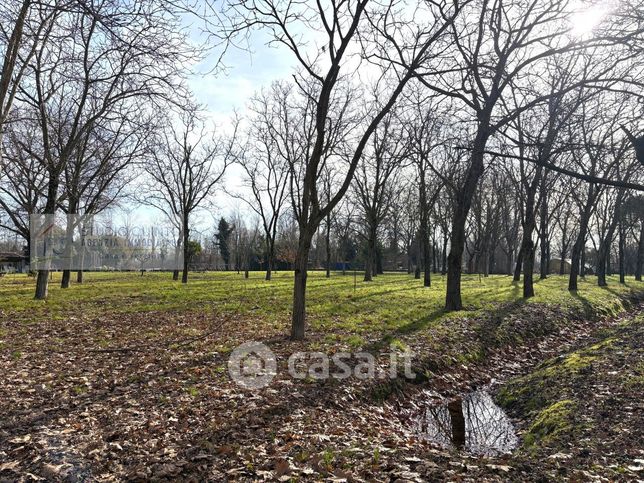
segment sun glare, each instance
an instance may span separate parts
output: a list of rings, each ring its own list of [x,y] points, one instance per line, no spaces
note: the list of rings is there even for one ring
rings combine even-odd
[[[586,9],[576,12],[571,19],[572,29],[572,33],[576,36],[584,36],[590,34],[603,20],[609,11],[608,5],[599,4]]]

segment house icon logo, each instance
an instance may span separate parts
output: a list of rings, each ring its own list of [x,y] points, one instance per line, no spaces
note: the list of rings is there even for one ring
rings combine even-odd
[[[277,365],[275,354],[271,351],[269,347],[260,342],[250,341],[236,347],[231,354],[228,363],[228,371],[231,379],[244,389],[260,389],[268,385],[276,375]]]

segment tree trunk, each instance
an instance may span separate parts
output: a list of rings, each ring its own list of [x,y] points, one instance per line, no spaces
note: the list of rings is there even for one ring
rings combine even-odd
[[[178,267],[179,255],[181,249],[182,237],[180,236],[177,241],[177,245],[175,248],[175,264],[174,262],[175,267],[172,277],[173,281],[177,281],[179,278],[179,271]]]
[[[597,265],[597,274],[598,286],[607,286],[606,279],[606,255],[605,250],[600,245],[600,251],[598,252]]]
[[[533,274],[534,270],[535,251],[534,246],[534,242],[530,239],[525,249],[524,254],[523,273],[524,271],[523,288],[523,298],[529,298],[534,296]]]
[[[568,291],[576,291],[578,288],[578,278],[580,271],[580,263],[581,253],[584,247],[585,233],[581,233],[581,228],[579,233],[574,245],[573,246],[571,256],[571,264],[569,278]],[[585,226],[583,230],[585,232]]]
[[[523,246],[521,246],[517,255],[517,258],[514,272],[513,281],[516,282],[520,281],[521,275],[521,271],[523,264],[524,253],[523,250]]]
[[[306,312],[305,301],[306,293],[307,273],[308,257],[310,249],[312,236],[305,233],[301,233],[295,262],[294,273],[294,290],[292,320],[291,337],[292,340],[303,340],[305,335],[305,320]]]
[[[605,237],[601,239],[597,256],[597,268],[598,286],[607,286],[606,278],[606,274],[610,272],[610,252],[612,240],[614,236],[614,232],[617,227],[619,213],[619,209],[617,206],[615,212],[615,217],[609,226]],[[618,199],[617,203],[619,203]]]
[[[456,195],[451,234],[452,232],[450,251],[448,258],[447,285],[445,309],[449,311],[462,309],[461,287],[462,261],[465,245],[465,227],[472,200],[480,178],[484,170],[484,151],[489,133],[481,121],[473,147],[470,166],[467,172],[464,184]]]
[[[424,163],[419,164],[419,199],[420,227],[419,234],[422,245],[422,260],[424,273],[423,280],[423,287],[431,287],[431,277],[430,272],[431,268],[429,230],[428,215],[429,217],[427,202],[427,193],[425,171]]]
[[[427,227],[426,226],[422,234],[423,250],[423,266],[424,270],[423,287],[431,287],[431,257],[429,236]]]
[[[375,236],[372,229],[370,229],[368,238],[367,243],[367,255],[365,263],[364,281],[368,282],[373,280],[373,274],[375,263]]]
[[[267,264],[265,278],[266,281],[270,281],[272,278],[272,274],[274,262],[274,237],[269,240],[267,238],[267,251],[266,258]]]
[[[625,246],[625,235],[623,223],[620,220],[619,227],[618,254],[619,274],[619,284],[625,284],[625,262],[624,258]]]
[[[35,299],[39,300],[46,299],[48,294],[48,289],[50,270],[50,261],[51,247],[48,245],[45,249],[44,257],[45,256],[46,268],[38,270],[38,274],[35,295]],[[47,201],[43,212],[46,214],[51,214],[53,216],[56,206],[57,196],[59,184],[59,173],[50,173],[50,179],[47,191]]]
[[[548,232],[548,210],[547,195],[546,191],[547,187],[547,171],[541,179],[540,193],[541,197],[540,214],[540,279],[546,279],[548,270],[549,241]]]
[[[586,257],[585,242],[582,248],[582,250],[580,260],[580,274],[582,278],[585,278],[586,272]]]
[[[466,442],[466,423],[462,405],[463,403],[461,397],[448,403],[448,411],[450,416],[451,428],[451,439],[454,445],[458,448],[462,448]]]
[[[414,279],[420,280],[421,264],[421,238],[418,234],[417,239],[415,246],[416,250],[416,263],[414,273]]]
[[[447,250],[448,238],[446,234],[445,234],[443,239],[442,260],[442,265],[441,274],[444,275],[447,273]]]
[[[185,212],[183,222],[183,264],[182,283],[185,284],[188,282],[189,246],[189,214]]]
[[[445,308],[450,311],[453,310],[462,310],[461,287],[461,270],[462,250],[459,252],[457,244],[453,242],[447,259],[448,263],[447,278],[447,287]]]
[[[326,278],[330,278],[331,257],[330,236],[330,224],[331,222],[330,215],[331,214],[327,215],[326,224],[325,242],[326,254],[326,275],[325,273]]]
[[[637,254],[636,262],[635,277],[636,281],[642,281],[642,276],[644,265],[644,220],[642,220],[641,223],[639,240]]]
[[[611,257],[611,253],[612,235],[608,241],[607,249],[605,257],[606,265],[606,274],[610,276],[612,274]]]
[[[582,278],[585,273],[585,243],[588,224],[595,197],[594,194],[594,186],[591,184],[588,189],[588,196],[583,210],[580,217],[580,225],[578,235],[572,249],[571,258],[571,267],[568,288],[569,291],[576,291],[578,288],[578,277],[581,273]]]
[[[562,236],[560,257],[560,261],[559,274],[564,276],[565,272],[565,257],[567,253],[567,246],[569,242],[566,237],[567,235],[567,220],[563,227],[562,232]]]
[[[85,250],[84,246],[81,246],[80,255],[80,268],[81,269],[77,270],[77,275],[76,280],[77,284],[82,284],[83,282],[84,263],[85,261]]]
[[[509,275],[513,275],[512,265],[514,253],[514,249],[508,246],[508,249],[506,263],[506,274]]]
[[[69,288],[71,277],[71,270],[67,269],[64,269],[62,273],[61,284],[61,288],[64,289]]]
[[[376,244],[375,251],[375,258],[374,275],[379,275],[383,274],[382,252],[382,251],[378,245],[379,244]]]
[[[71,264],[72,247],[73,237],[73,223],[71,217],[68,213],[66,224],[65,243],[64,255],[67,264]],[[62,273],[61,284],[61,288],[64,289],[68,288],[70,284],[71,272],[69,268],[65,268]]]
[[[41,300],[47,298],[48,294],[48,283],[50,271],[43,269],[38,270],[36,286],[35,299]]]
[[[549,252],[548,244],[548,240],[542,236],[541,239],[540,262],[540,279],[547,279],[548,272]]]
[[[437,245],[436,241],[433,236],[432,241],[431,247],[432,259],[432,272],[435,274],[439,273],[438,272],[438,262]]]

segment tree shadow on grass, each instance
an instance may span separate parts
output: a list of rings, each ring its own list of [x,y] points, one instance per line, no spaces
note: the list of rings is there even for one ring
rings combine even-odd
[[[483,318],[479,330],[479,340],[481,345],[481,349],[486,353],[489,348],[497,346],[500,341],[498,330],[504,320],[519,311],[526,306],[528,299],[522,298],[516,298],[510,302],[500,304],[494,312],[490,312],[489,316]]]
[[[412,321],[402,326],[390,331],[385,334],[378,340],[373,342],[364,348],[368,352],[380,350],[388,346],[398,336],[411,334],[427,328],[428,327],[442,316],[447,313],[443,307],[432,312],[425,316]]]
[[[371,292],[367,294],[356,296],[352,296],[350,300],[357,301],[364,300],[375,297],[380,296],[387,295],[395,293],[409,291],[418,290],[424,288],[421,286],[413,286],[411,287],[407,287],[395,289],[387,289],[376,292]]]
[[[594,309],[592,304],[587,298],[580,294],[578,290],[573,290],[568,292],[581,303],[586,317],[591,317],[594,313]]]

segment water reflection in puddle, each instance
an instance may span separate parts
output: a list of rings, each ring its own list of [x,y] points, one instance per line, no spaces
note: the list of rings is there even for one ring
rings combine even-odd
[[[428,405],[414,422],[414,430],[422,436],[444,447],[462,449],[473,454],[492,456],[510,452],[518,446],[518,440],[511,422],[502,409],[494,403],[490,395],[482,390],[477,390],[463,397],[438,405]]]

